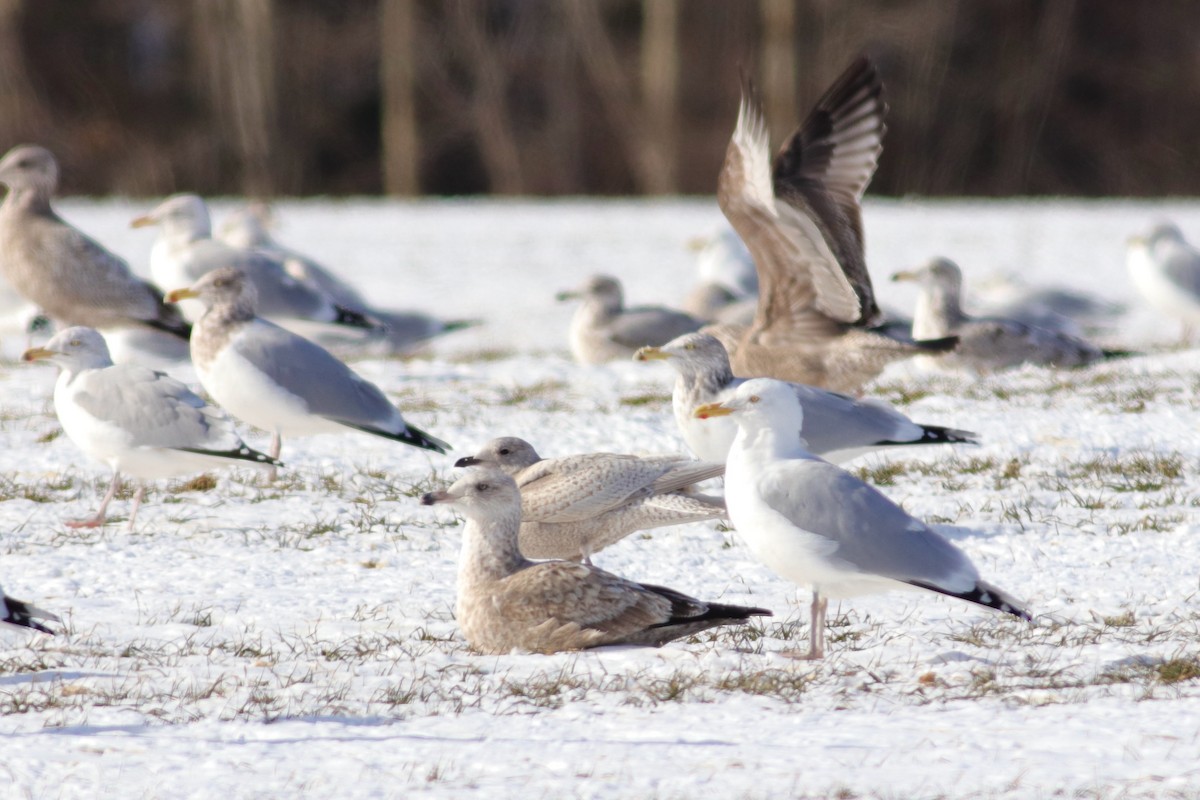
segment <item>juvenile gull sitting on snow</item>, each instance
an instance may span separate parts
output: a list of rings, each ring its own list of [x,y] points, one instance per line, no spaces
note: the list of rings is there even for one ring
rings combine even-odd
[[[803,409],[803,429],[798,432],[810,452],[834,462],[843,462],[870,451],[886,447],[932,444],[977,443],[976,435],[967,431],[916,423],[882,401],[859,399],[798,383],[789,383]],[[737,424],[731,419],[699,420],[694,413],[699,406],[723,401],[748,379],[734,377],[726,351],[717,339],[705,333],[693,333],[678,338],[660,348],[641,348],[635,357],[641,361],[664,360],[678,372],[672,396],[674,414],[684,440],[697,458],[724,463],[737,431]]]
[[[51,152],[39,146],[23,145],[10,150],[0,162],[0,181],[10,189],[0,208],[0,269],[16,291],[60,325],[86,325],[99,328],[146,326],[186,340],[191,330],[176,308],[164,305],[162,291],[132,273],[126,262],[59,217],[50,206],[58,181],[58,166]]]
[[[723,463],[701,463],[678,455],[648,456],[595,453],[543,459],[529,443],[517,437],[501,437],[488,442],[477,454],[459,459],[454,466],[485,465],[498,468],[515,479],[522,497],[521,553],[534,558],[562,558],[589,561],[590,555],[636,531],[726,516],[722,499],[691,492],[696,483],[724,474]]]
[[[467,517],[458,569],[455,617],[471,648],[486,654],[505,654],[515,649],[543,653],[623,644],[655,646],[720,625],[745,623],[750,616],[770,616],[766,609],[703,602],[663,587],[636,583],[587,565],[566,561],[530,562],[517,546],[523,500],[514,480],[496,468],[474,468],[445,490],[422,495],[423,505],[449,504]]]
[[[621,284],[614,277],[598,275],[592,277],[581,290],[560,292],[557,296],[558,301],[577,299],[582,301],[572,320],[569,333],[570,349],[576,361],[583,364],[598,364],[614,360],[629,359],[640,346],[663,344],[684,333],[700,329],[702,322],[682,312],[656,306],[625,308]]]
[[[964,553],[865,482],[808,452],[795,432],[802,427],[802,409],[790,384],[769,379],[754,379],[742,384],[724,402],[701,407],[694,412],[701,417],[733,416],[739,428],[726,465],[726,497],[731,520],[754,556],[783,577],[813,587],[809,658],[824,657],[824,619],[828,596],[842,597],[901,588],[920,588],[966,600],[1030,620],[1030,614],[1006,593],[981,580],[977,570]]]
[[[130,364],[114,365],[103,337],[92,328],[72,327],[59,332],[44,346],[25,351],[25,361],[47,360],[62,369],[54,390],[55,411],[66,435],[87,455],[112,467],[113,480],[96,514],[89,519],[67,522],[68,527],[95,527],[104,523],[108,506],[117,491],[122,472],[144,481],[244,462],[279,465],[273,459],[244,445],[226,414],[208,404],[180,382],[160,372]],[[145,487],[139,484],[127,525],[132,530]]]
[[[31,629],[51,635],[55,635],[51,629],[42,624],[39,620],[62,622],[57,615],[23,601],[17,600],[0,591],[0,624]]]
[[[335,433],[355,429],[442,454],[450,445],[408,424],[377,386],[368,382],[319,345],[256,316],[255,288],[240,270],[223,266],[206,274],[189,288],[173,290],[167,298],[171,303],[186,298],[198,298],[206,309],[194,328],[191,343],[192,360],[205,391],[233,416],[273,433],[271,456],[278,458],[283,436]]]
[[[971,317],[961,309],[962,274],[958,266],[946,258],[935,258],[917,270],[896,272],[893,281],[911,281],[919,283],[921,289],[914,314],[913,331],[915,337],[957,336],[960,342],[956,351],[938,357],[939,362],[951,367],[963,367],[979,373],[987,373],[1015,367],[1025,363],[1066,368],[1084,366],[1122,353],[1108,352],[1082,339],[1063,332],[1030,326],[1014,320],[995,317]]]
[[[1134,285],[1144,298],[1157,310],[1183,321],[1182,340],[1190,344],[1196,326],[1200,325],[1200,252],[1186,241],[1180,229],[1171,222],[1156,224],[1148,236],[1130,237],[1126,255],[1127,269]]]

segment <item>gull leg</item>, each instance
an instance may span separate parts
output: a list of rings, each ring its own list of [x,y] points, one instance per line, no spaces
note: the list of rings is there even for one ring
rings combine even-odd
[[[273,459],[278,459],[281,451],[281,447],[282,441],[280,431],[275,431],[272,436],[269,454]],[[277,469],[274,465],[270,465],[268,473],[268,482],[274,482],[277,477]]]
[[[98,510],[93,517],[81,520],[69,520],[65,522],[66,526],[72,528],[92,528],[101,526],[104,522],[106,517],[106,511],[109,504],[114,497],[120,485],[120,475],[119,471],[114,471],[113,478],[107,493],[103,499]]]
[[[810,622],[810,648],[808,656],[808,660],[819,660],[824,658],[825,634],[825,622],[828,599],[821,597],[818,591],[814,590]]]
[[[134,528],[134,524],[137,513],[145,494],[145,485],[139,485],[138,489],[133,499],[126,531],[132,532]]]

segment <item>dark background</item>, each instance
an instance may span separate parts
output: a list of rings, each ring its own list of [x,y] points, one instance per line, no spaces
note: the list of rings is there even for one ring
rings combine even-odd
[[[262,196],[328,194],[710,194],[736,114],[742,70],[761,88],[775,143],[798,123],[808,106],[859,52],[868,52],[879,64],[891,108],[883,158],[871,192],[892,195],[1195,195],[1200,186],[1200,3],[1141,0],[376,0],[0,0],[0,150],[24,141],[45,144],[60,157],[64,193],[158,195],[175,191]]]

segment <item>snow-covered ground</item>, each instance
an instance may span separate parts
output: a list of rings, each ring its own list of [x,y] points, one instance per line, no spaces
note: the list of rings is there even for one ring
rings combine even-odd
[[[11,362],[24,340],[7,336],[0,373],[0,578],[6,591],[63,614],[67,630],[56,638],[0,633],[0,796],[26,798],[502,797],[759,798],[797,797],[1098,798],[1200,797],[1200,353],[1177,349],[1178,325],[1140,306],[1123,271],[1124,238],[1165,217],[1200,239],[1200,204],[1176,202],[868,202],[868,259],[883,303],[910,311],[914,295],[886,278],[937,253],[957,259],[970,282],[1001,270],[1131,303],[1110,342],[1150,354],[1069,374],[1029,369],[983,380],[896,367],[874,389],[917,420],[979,431],[983,446],[871,456],[851,465],[967,551],[989,579],[1027,600],[1038,615],[1034,627],[926,593],[892,593],[831,606],[830,657],[815,664],[782,655],[806,643],[808,596],[751,559],[733,531],[704,523],[634,535],[595,558],[605,569],[703,596],[775,609],[766,624],[715,632],[662,648],[480,658],[467,650],[452,620],[459,525],[448,512],[418,506],[416,496],[452,476],[451,462],[497,434],[527,437],[543,453],[680,450],[669,408],[668,368],[630,363],[580,368],[565,353],[570,308],[552,297],[601,270],[623,279],[630,302],[680,302],[694,276],[686,241],[721,222],[713,202],[297,202],[278,205],[279,239],[325,260],[382,305],[486,319],[486,326],[449,336],[413,359],[359,359],[354,367],[389,391],[413,422],[457,446],[446,458],[357,433],[284,442],[288,469],[274,485],[247,469],[160,485],[140,511],[137,530],[71,531],[61,521],[92,512],[110,476],[59,435],[50,400],[54,370]],[[152,235],[126,226],[152,202],[66,201],[59,211],[145,271]]]

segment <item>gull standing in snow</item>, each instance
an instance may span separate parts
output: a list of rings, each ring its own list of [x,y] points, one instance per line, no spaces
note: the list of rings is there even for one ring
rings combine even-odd
[[[0,270],[15,290],[60,325],[81,325],[109,329],[137,326],[154,329],[186,340],[191,330],[177,309],[163,304],[163,294],[157,287],[134,276],[126,262],[59,217],[50,206],[59,178],[58,164],[51,152],[40,146],[24,145],[11,149],[0,161],[0,182],[9,188],[0,210]]]
[[[630,358],[640,346],[663,344],[684,333],[699,329],[703,323],[685,313],[657,306],[625,308],[621,284],[612,276],[598,275],[592,277],[581,290],[559,292],[558,301],[578,299],[582,301],[572,320],[569,333],[570,349],[575,360],[582,364],[596,364]]]
[[[55,635],[51,629],[42,624],[39,620],[62,622],[57,615],[26,602],[14,599],[0,590],[0,624],[23,628],[27,628],[51,635]]]
[[[1186,241],[1180,229],[1172,223],[1164,222],[1156,225],[1147,236],[1133,236],[1127,244],[1126,266],[1134,286],[1156,310],[1183,321],[1182,338],[1184,343],[1192,342],[1195,326],[1200,325],[1200,252]]]
[[[995,317],[971,317],[961,309],[962,274],[958,266],[947,258],[935,258],[919,269],[894,273],[892,280],[918,282],[921,289],[914,312],[913,333],[917,338],[957,335],[960,344],[955,351],[938,357],[939,362],[952,367],[962,367],[980,373],[988,373],[1025,364],[1068,368],[1085,366],[1108,357],[1128,354],[1108,351],[1067,333],[1030,326],[1015,320]]]
[[[522,515],[522,496],[513,479],[496,468],[476,467],[444,490],[425,494],[421,499],[422,505],[449,504],[467,518],[457,577],[456,620],[471,647],[484,654],[507,654],[515,649],[543,653],[625,644],[655,646],[720,625],[745,623],[750,616],[770,616],[770,610],[706,602],[660,586],[636,583],[591,566],[568,561],[529,561],[517,546]]]
[[[150,263],[152,276],[164,286],[188,286],[217,267],[235,267],[247,275],[258,291],[260,313],[271,318],[316,322],[359,329],[377,329],[379,324],[361,313],[342,307],[321,289],[289,274],[284,268],[283,261],[265,252],[232,247],[212,237],[209,209],[201,198],[192,194],[177,194],[166,199],[148,214],[136,218],[130,223],[134,227],[158,225],[161,231],[152,248]],[[186,314],[196,310],[185,309]]]
[[[726,473],[726,498],[731,520],[754,556],[782,577],[813,588],[809,658],[818,659],[824,656],[824,620],[828,597],[844,597],[899,588],[919,588],[963,599],[1029,620],[1031,615],[1010,595],[980,579],[978,571],[963,552],[866,483],[807,451],[796,432],[802,427],[803,410],[791,385],[771,379],[754,379],[740,385],[727,400],[696,409],[698,418],[733,415],[739,430],[729,454]]]
[[[443,454],[450,445],[406,423],[401,414],[378,387],[362,378],[321,346],[256,316],[256,289],[243,272],[232,267],[221,267],[205,274],[190,287],[172,291],[167,298],[170,303],[187,298],[199,299],[205,310],[192,331],[191,356],[201,383],[209,395],[233,416],[272,433],[271,456],[279,457],[283,436],[336,433],[354,429]]]
[[[88,456],[109,465],[114,472],[110,487],[94,517],[65,523],[70,527],[97,527],[105,522],[107,508],[117,491],[122,473],[147,481],[241,462],[278,465],[275,460],[248,447],[238,436],[229,417],[207,403],[180,382],[160,372],[131,364],[114,365],[103,337],[91,327],[72,327],[59,332],[43,347],[28,349],[23,356],[25,361],[48,360],[61,369],[54,391],[55,411],[66,435]],[[131,531],[146,487],[140,484],[129,515],[128,527]]]
[[[803,408],[803,429],[798,432],[811,452],[833,462],[840,463],[874,450],[887,447],[932,444],[979,443],[975,434],[967,431],[916,423],[882,401],[855,398],[798,383],[788,383]],[[704,333],[692,333],[678,338],[660,348],[650,347],[640,349],[634,357],[640,361],[664,360],[678,372],[672,395],[674,415],[683,438],[694,454],[702,460],[724,463],[737,431],[737,424],[731,419],[699,420],[694,413],[697,407],[726,400],[748,379],[734,377],[725,348],[716,338]]]
[[[459,459],[455,467],[482,465],[498,468],[515,480],[521,492],[522,518],[519,547],[524,555],[536,558],[565,558],[590,563],[590,555],[636,531],[726,516],[723,500],[692,491],[697,483],[724,474],[724,464],[698,462],[679,455],[651,456],[593,453],[543,459],[527,441],[514,437],[501,437],[488,442],[477,454]]]
[[[886,106],[882,98],[882,85],[873,64],[865,56],[852,64],[818,102],[803,124],[789,138],[771,162],[766,122],[749,89],[744,93],[737,124],[718,181],[718,205],[749,249],[758,271],[760,291],[756,315],[751,326],[715,325],[705,329],[724,343],[736,372],[746,375],[763,375],[844,392],[857,392],[893,361],[924,353],[937,353],[954,349],[954,337],[922,341],[893,338],[877,327],[882,320],[866,265],[860,203],[881,154]]]

